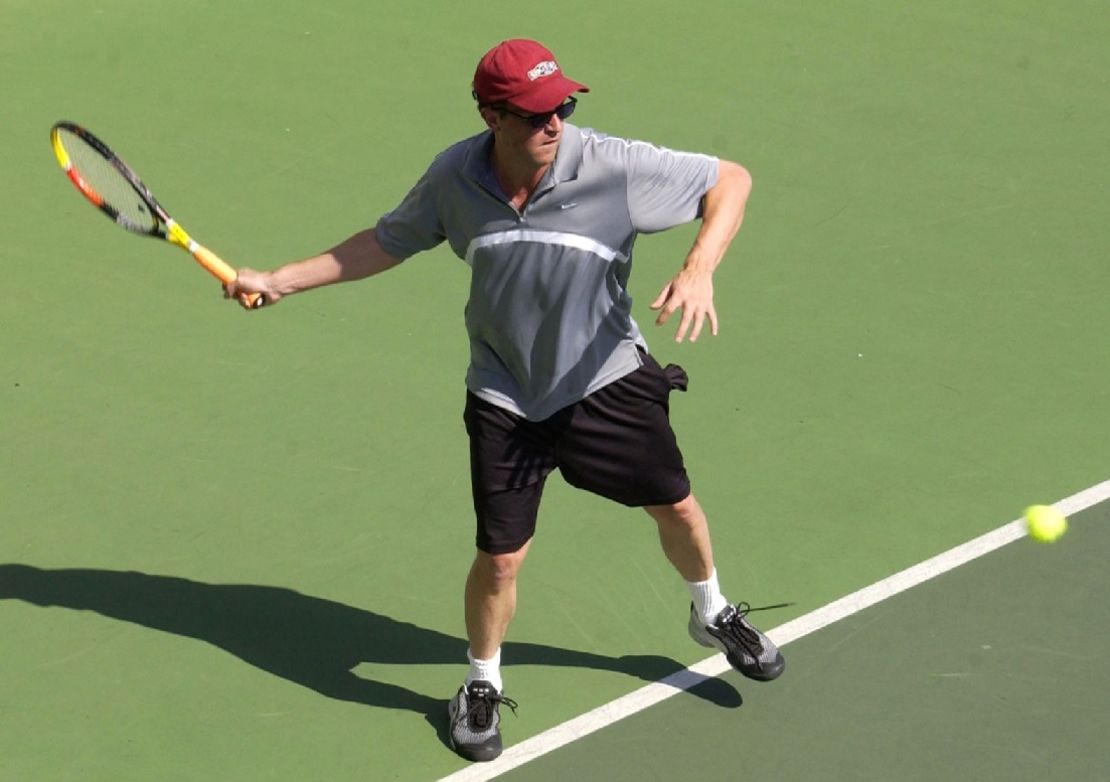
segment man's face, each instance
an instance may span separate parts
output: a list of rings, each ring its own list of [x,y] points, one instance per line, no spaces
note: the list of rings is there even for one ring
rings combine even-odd
[[[526,112],[510,103],[499,107],[487,109],[483,114],[502,148],[515,156],[526,158],[538,167],[549,165],[554,161],[564,127],[564,121],[559,115],[569,116],[569,111],[562,107],[537,114]]]

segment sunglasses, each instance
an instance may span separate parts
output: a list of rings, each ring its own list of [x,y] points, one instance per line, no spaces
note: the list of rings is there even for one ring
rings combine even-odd
[[[527,115],[516,112],[502,104],[494,107],[525,121],[534,129],[544,128],[551,120],[552,116],[556,116],[563,121],[573,114],[577,101],[575,97],[569,97],[565,102],[550,111]]]

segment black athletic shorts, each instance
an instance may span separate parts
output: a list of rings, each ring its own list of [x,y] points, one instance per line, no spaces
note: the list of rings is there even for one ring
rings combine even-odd
[[[663,369],[652,357],[643,353],[645,365],[542,421],[533,422],[485,401],[468,391],[464,417],[470,441],[472,486],[477,523],[476,547],[491,554],[516,552],[533,536],[543,487],[547,476],[557,467],[568,483],[631,507],[674,504],[690,494],[690,484],[669,418],[668,396],[673,388],[686,390],[686,374],[675,364]]]

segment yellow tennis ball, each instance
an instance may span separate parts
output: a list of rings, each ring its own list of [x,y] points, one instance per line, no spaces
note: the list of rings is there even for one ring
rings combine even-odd
[[[1067,520],[1063,513],[1053,506],[1039,505],[1032,505],[1023,512],[1029,536],[1036,541],[1043,543],[1052,543],[1067,531]]]

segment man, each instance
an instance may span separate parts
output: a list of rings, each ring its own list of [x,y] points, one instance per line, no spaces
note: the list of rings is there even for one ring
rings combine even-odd
[[[675,341],[696,340],[706,323],[718,333],[711,277],[740,225],[751,186],[749,174],[735,163],[610,137],[565,123],[575,108],[574,94],[589,88],[564,76],[551,52],[533,40],[504,40],[480,59],[472,89],[487,130],[442,152],[397,208],[367,229],[319,256],[263,273],[243,269],[226,293],[259,292],[271,306],[291,293],[377,274],[445,241],[473,270],[465,318],[471,350],[464,418],[470,442],[477,551],[464,588],[470,671],[449,706],[451,744],[463,757],[484,762],[501,754],[498,704],[517,705],[504,697],[499,652],[516,604],[516,576],[532,540],[544,480],[556,467],[570,484],[647,512],[656,523],[663,551],[687,584],[692,598],[688,631],[697,643],[722,650],[739,673],[758,680],[775,679],[785,665],[773,642],[746,622],[747,604],[730,605],[719,588],[705,515],[692,493],[667,414],[671,388],[686,386],[679,367],[661,368],[650,355],[633,317],[627,288],[634,240],[639,233],[660,231],[701,217],[701,227],[684,263],[652,304],[659,326],[681,310]]]

